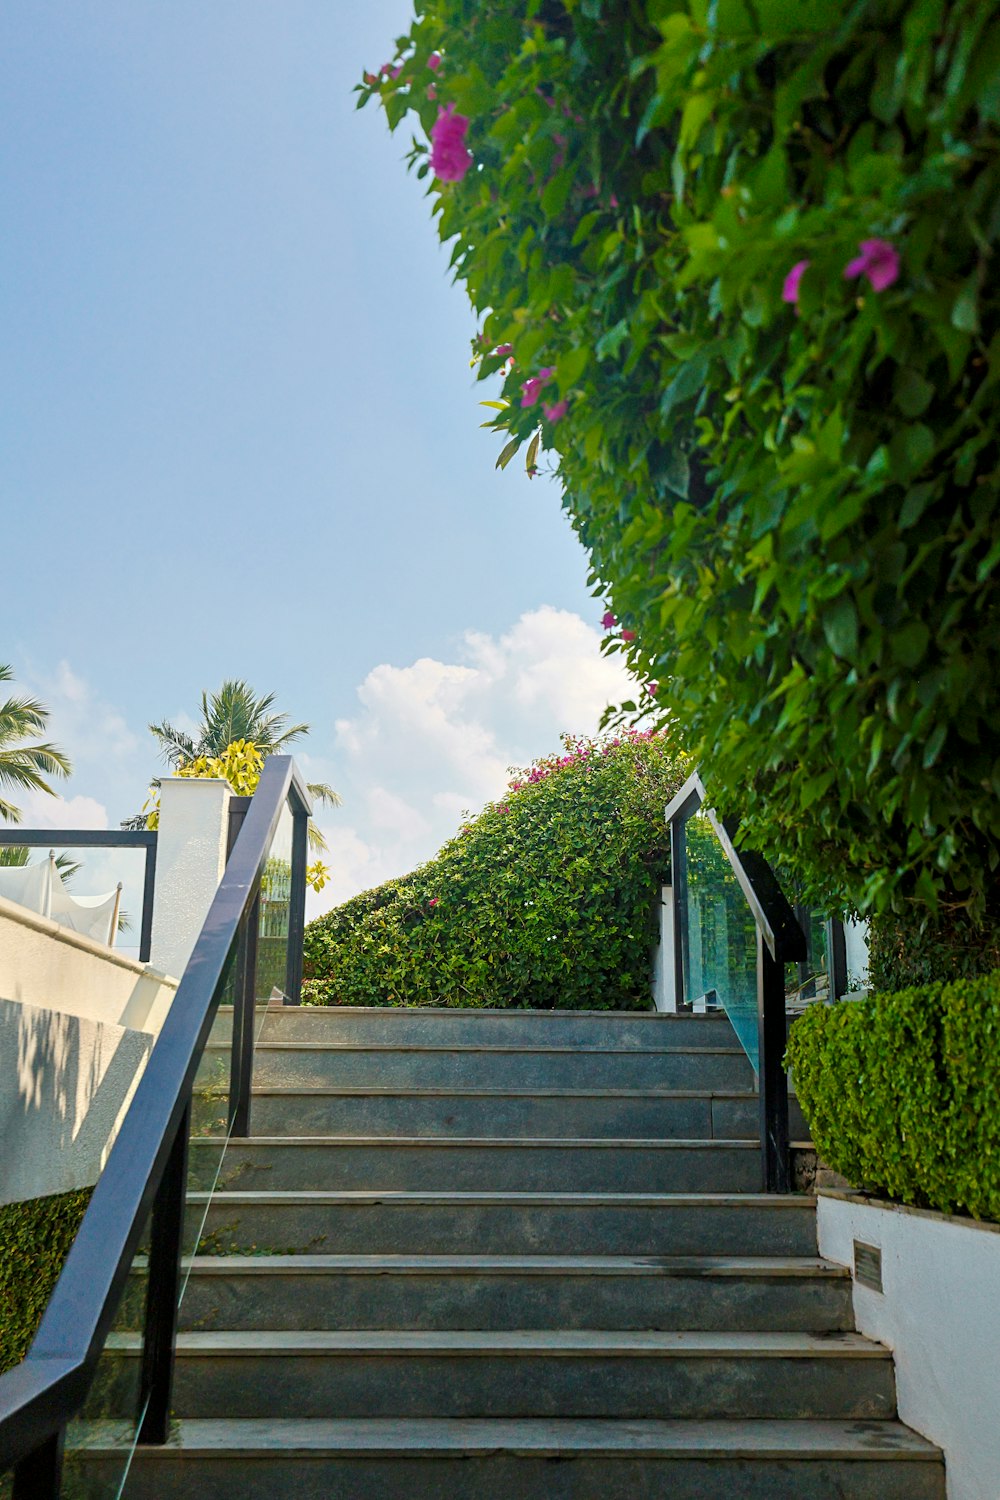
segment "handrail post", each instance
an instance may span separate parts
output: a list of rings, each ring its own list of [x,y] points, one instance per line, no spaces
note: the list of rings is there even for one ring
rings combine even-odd
[[[61,1428],[41,1445],[18,1462],[14,1470],[11,1500],[60,1500],[65,1433],[65,1429]]]
[[[260,897],[258,893],[240,924],[236,953],[229,1108],[230,1133],[238,1138],[249,1135],[254,1036]]]
[[[789,1130],[787,1077],[783,1062],[786,1044],[784,965],[773,957],[758,926],[757,931],[757,995],[759,1062],[759,1101],[763,1188],[767,1193],[788,1193],[791,1187],[789,1151]]]
[[[288,1002],[297,1005],[301,1003],[305,915],[306,875],[308,859],[308,813],[296,808],[293,812],[293,822],[285,989]]]
[[[139,1435],[139,1441],[149,1444],[164,1444],[168,1439],[177,1331],[191,1110],[190,1103],[182,1116],[156,1196],[152,1211],[140,1396],[140,1410],[143,1414]]]
[[[139,953],[139,963],[149,963],[151,949],[155,886],[156,856],[157,844],[154,840],[146,845],[145,854],[144,876]]]

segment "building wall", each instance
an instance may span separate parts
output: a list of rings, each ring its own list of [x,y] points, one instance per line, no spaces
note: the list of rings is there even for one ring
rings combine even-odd
[[[895,1354],[899,1418],[941,1447],[945,1454],[949,1500],[999,1500],[1000,1480],[1000,1226],[877,1202],[856,1194],[824,1192],[818,1198],[819,1251],[829,1259],[854,1269],[854,1240],[882,1250],[882,1293],[854,1281],[854,1306],[858,1330],[888,1345]]]

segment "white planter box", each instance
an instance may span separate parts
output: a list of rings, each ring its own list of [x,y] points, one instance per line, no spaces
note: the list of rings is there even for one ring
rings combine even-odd
[[[854,1280],[854,1306],[858,1330],[888,1345],[895,1353],[899,1418],[942,1448],[946,1458],[948,1500],[997,1500],[1000,1495],[1000,1226],[897,1206],[858,1194],[824,1190],[818,1196],[819,1253],[855,1270],[855,1240],[881,1251],[882,1292]]]

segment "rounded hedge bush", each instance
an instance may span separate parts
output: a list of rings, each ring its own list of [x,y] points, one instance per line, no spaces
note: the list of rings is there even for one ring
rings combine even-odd
[[[304,1000],[318,1004],[597,1009],[649,1008],[652,947],[656,940],[656,897],[670,867],[664,809],[686,775],[686,767],[661,737],[633,732],[608,742],[566,740],[565,754],[541,760],[514,776],[504,800],[487,806],[428,862],[406,876],[359,895],[306,927]]]

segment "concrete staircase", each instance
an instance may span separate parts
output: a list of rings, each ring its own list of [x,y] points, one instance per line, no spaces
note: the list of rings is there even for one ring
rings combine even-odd
[[[138,1449],[125,1500],[272,1500],[654,1500],[944,1500],[941,1454],[897,1422],[891,1354],[853,1332],[849,1276],[817,1258],[813,1200],[760,1196],[756,1108],[750,1070],[725,1019],[713,1016],[298,1009],[269,1014],[255,1064],[254,1136],[230,1146],[185,1296],[175,1390],[176,1436],[165,1449]],[[219,1148],[195,1142],[192,1168],[209,1184]]]

